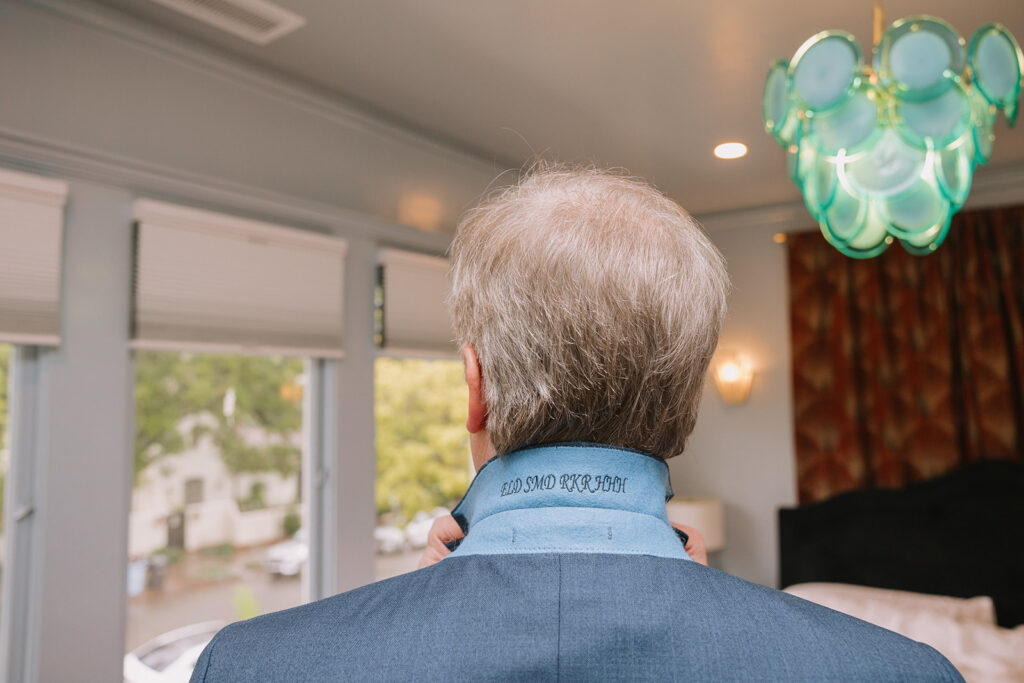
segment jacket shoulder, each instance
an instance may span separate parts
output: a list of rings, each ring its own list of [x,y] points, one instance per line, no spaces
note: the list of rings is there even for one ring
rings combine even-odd
[[[761,627],[769,630],[776,627],[795,652],[799,651],[804,662],[817,662],[826,669],[832,667],[838,678],[863,677],[880,680],[947,681],[961,682],[965,680],[946,658],[933,648],[895,632],[781,591],[748,582],[733,576],[701,567],[712,574],[712,580],[730,587],[742,597],[732,603],[744,611],[738,618],[755,619],[759,610],[768,610],[774,616]]]
[[[219,632],[203,651],[193,672],[192,683],[219,683],[223,681],[308,680],[322,678],[324,671],[368,672],[388,666],[388,657],[396,660],[393,664],[402,665],[403,643],[415,636],[417,629],[431,629],[431,624],[425,622],[416,606],[437,605],[431,597],[455,583],[436,577],[432,567],[358,588],[314,602],[228,625]]]

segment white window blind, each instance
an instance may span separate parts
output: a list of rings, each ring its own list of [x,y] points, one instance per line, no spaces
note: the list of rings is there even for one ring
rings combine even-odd
[[[0,168],[0,341],[36,345],[57,345],[59,341],[61,251],[64,209],[68,190],[65,182]]]
[[[346,244],[340,239],[205,211],[140,199],[135,206],[136,229],[133,334],[133,347],[144,348],[219,351],[331,357],[342,356],[344,263]]]
[[[406,354],[454,355],[457,351],[446,302],[449,286],[447,276],[448,263],[446,259],[397,250],[388,249],[380,251],[381,287],[383,296],[378,302],[382,310],[378,315],[380,345],[388,352],[399,355]]]

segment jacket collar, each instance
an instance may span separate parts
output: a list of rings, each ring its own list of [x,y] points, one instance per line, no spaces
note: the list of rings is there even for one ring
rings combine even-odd
[[[640,451],[589,443],[556,443],[524,448],[490,460],[480,469],[465,496],[452,513],[467,535],[452,555],[564,552],[638,554],[680,558],[687,557],[679,538],[668,522],[664,503],[673,496],[665,461]]]

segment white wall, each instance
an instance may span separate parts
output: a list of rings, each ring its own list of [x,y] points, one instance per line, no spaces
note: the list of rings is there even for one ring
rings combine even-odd
[[[697,426],[684,454],[670,461],[673,487],[677,495],[700,495],[720,498],[725,503],[727,545],[713,561],[720,569],[752,581],[774,587],[778,576],[776,508],[795,504],[796,491],[792,417],[786,252],[785,246],[773,243],[772,234],[779,228],[770,225],[758,228],[738,228],[713,232],[711,236],[726,258],[734,287],[719,348],[744,353],[753,361],[756,373],[748,403],[734,406],[724,405],[709,374]]]

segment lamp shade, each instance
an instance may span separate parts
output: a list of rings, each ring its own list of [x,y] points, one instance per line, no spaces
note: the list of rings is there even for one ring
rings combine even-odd
[[[689,498],[675,498],[666,505],[669,520],[674,523],[690,526],[700,531],[704,538],[707,551],[712,552],[722,549],[725,545],[726,539],[724,525],[724,512],[722,503],[719,499],[693,497]]]
[[[740,404],[745,402],[750,394],[754,372],[750,362],[745,356],[733,353],[724,352],[719,354],[714,369],[714,379],[717,387],[725,403],[730,404]]]

